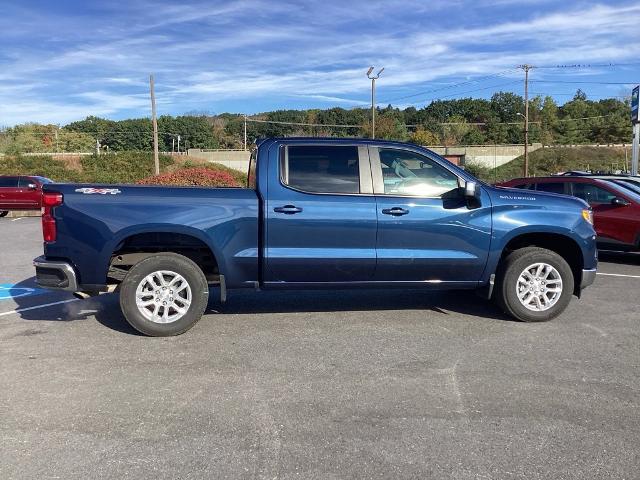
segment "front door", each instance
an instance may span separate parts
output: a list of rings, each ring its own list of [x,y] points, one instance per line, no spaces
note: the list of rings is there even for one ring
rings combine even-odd
[[[20,208],[33,209],[39,209],[41,201],[40,199],[42,194],[40,185],[34,180],[28,177],[20,177],[19,184],[19,198]]]
[[[310,283],[336,283],[369,281],[373,277],[376,259],[376,203],[373,194],[367,147],[341,143],[316,145],[294,142],[269,153],[269,171],[277,170],[279,175],[270,175],[265,215],[265,283],[291,282]]]
[[[628,207],[612,204],[612,200],[617,197],[623,197],[619,193],[606,187],[584,182],[572,182],[572,191],[573,195],[584,200],[592,207],[594,215],[594,227],[596,230],[599,242],[614,244],[634,245],[637,240],[636,233],[633,229],[628,228],[629,217],[628,216]]]
[[[376,195],[378,224],[377,243],[377,263],[375,281],[408,281],[438,284],[448,283],[472,284],[480,279],[486,264],[490,245],[491,229],[491,205],[487,194],[482,192],[479,205],[469,205],[460,192],[461,180],[441,159],[431,158],[410,149],[371,147],[370,152],[374,190]]]

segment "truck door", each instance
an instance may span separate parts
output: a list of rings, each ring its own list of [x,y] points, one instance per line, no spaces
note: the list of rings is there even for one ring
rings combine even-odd
[[[42,197],[41,187],[34,179],[27,177],[20,177],[19,183],[20,199],[19,197],[20,208],[33,209],[39,209],[41,205],[41,195]]]
[[[285,282],[318,283],[332,283],[355,282],[371,280],[375,269],[376,255],[375,251],[377,219],[375,198],[373,194],[367,147],[341,143],[333,144],[292,143],[281,147],[269,156],[269,179],[265,213],[265,283]]]
[[[468,284],[479,281],[487,261],[491,234],[491,205],[487,194],[482,192],[479,205],[468,205],[459,188],[459,178],[441,162],[409,149],[370,147],[373,183],[376,196],[378,225],[377,242],[377,265],[375,281],[408,281],[439,284],[455,283]]]

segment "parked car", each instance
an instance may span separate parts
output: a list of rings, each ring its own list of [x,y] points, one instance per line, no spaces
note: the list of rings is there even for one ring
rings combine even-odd
[[[588,175],[571,176],[534,177],[515,179],[499,184],[504,186],[522,188],[529,190],[551,192],[575,196],[584,200],[592,207],[594,215],[594,223],[597,234],[598,245],[603,248],[623,250],[640,250],[640,195],[632,183],[619,184],[614,176],[597,177]]]
[[[625,175],[617,174],[596,174],[572,171],[564,173],[563,176],[580,176],[605,180],[613,181],[613,182],[623,186],[630,186],[632,190],[637,191],[640,189],[640,176]]]
[[[44,255],[34,261],[39,286],[71,291],[82,297],[117,288],[124,317],[140,332],[158,337],[186,332],[204,313],[212,284],[220,287],[220,300],[225,301],[227,289],[246,288],[265,289],[384,288],[390,296],[393,288],[452,289],[481,290],[487,298],[493,298],[510,315],[524,321],[547,321],[563,312],[571,298],[595,280],[597,255],[591,212],[584,201],[570,197],[489,186],[426,148],[404,143],[359,139],[282,138],[260,141],[250,163],[247,188],[67,185],[45,184],[43,221]]]
[[[39,210],[42,206],[42,186],[48,183],[52,183],[52,180],[39,176],[0,176],[0,217],[4,217],[12,210]]]

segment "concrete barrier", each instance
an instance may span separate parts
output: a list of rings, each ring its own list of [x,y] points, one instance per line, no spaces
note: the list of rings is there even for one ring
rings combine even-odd
[[[515,144],[513,145],[481,145],[459,146],[427,146],[425,147],[461,165],[464,165],[469,163],[481,165],[486,167],[493,168],[503,165],[524,154],[524,144]],[[529,146],[529,153],[543,147],[542,144],[534,143]]]
[[[217,150],[195,149],[188,149],[187,153],[189,157],[191,157],[213,163],[217,163],[244,173],[248,172],[250,153],[249,151],[241,150]]]

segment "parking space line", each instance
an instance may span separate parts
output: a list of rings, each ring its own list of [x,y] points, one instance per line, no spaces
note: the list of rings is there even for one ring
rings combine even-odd
[[[79,301],[80,299],[75,298],[66,300],[39,305],[18,309],[12,311],[0,313],[0,317],[3,316],[14,314],[35,309],[45,308],[46,307],[69,303]]]
[[[640,278],[640,275],[634,275],[620,274],[608,273],[604,273],[598,272],[597,275],[610,276],[619,277],[636,278]]]

